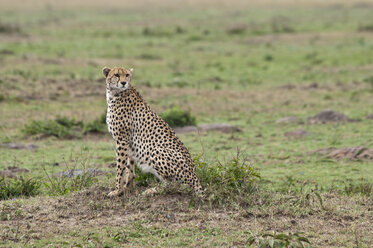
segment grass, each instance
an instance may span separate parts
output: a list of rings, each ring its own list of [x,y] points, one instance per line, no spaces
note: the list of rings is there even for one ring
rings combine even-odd
[[[182,9],[177,2],[166,0],[145,6],[140,2],[123,4],[115,0],[105,3],[80,1],[73,6],[70,1],[48,4],[43,0],[31,4],[0,2],[0,143],[37,144],[38,150],[0,148],[0,171],[12,165],[30,170],[23,177],[41,181],[37,196],[20,196],[1,201],[0,246],[105,246],[109,247],[126,246],[136,247],[193,246],[209,247],[248,246],[249,237],[254,236],[255,246],[285,242],[277,237],[288,237],[289,242],[297,242],[295,233],[302,232],[314,247],[336,246],[369,247],[373,245],[370,234],[373,169],[370,160],[334,160],[316,153],[317,149],[333,147],[373,146],[372,121],[365,118],[372,113],[372,37],[370,17],[373,4],[369,2],[313,1],[309,3],[293,1],[268,2],[236,0],[227,5],[204,1],[185,3]],[[123,66],[135,68],[133,83],[153,109],[172,126],[225,123],[239,127],[243,132],[227,134],[217,132],[180,134],[181,139],[196,159],[197,171],[206,190],[207,200],[201,203],[186,190],[174,185],[166,186],[162,194],[149,198],[135,195],[116,201],[104,198],[114,185],[115,168],[110,167],[115,160],[114,143],[105,126],[105,88],[101,70],[105,66]],[[348,123],[310,125],[306,119],[325,109],[332,109],[360,121]],[[97,168],[109,174],[103,176],[71,179],[46,176],[69,170],[63,165],[84,164],[83,168]],[[137,172],[137,193],[158,184],[154,177]],[[288,138],[284,133],[302,129],[311,134],[301,138]],[[296,116],[300,122],[285,124],[275,122],[285,116]],[[22,182],[9,180],[7,192]],[[237,159],[235,155],[238,147],[246,155]]]
[[[39,180],[31,178],[25,180],[22,176],[20,179],[10,179],[0,178],[0,200],[15,199],[19,197],[31,197],[36,196],[39,192],[41,184]]]

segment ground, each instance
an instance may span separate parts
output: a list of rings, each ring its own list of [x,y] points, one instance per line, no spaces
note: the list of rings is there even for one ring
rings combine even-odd
[[[29,171],[11,171],[12,175],[36,178],[47,184],[48,176],[72,168],[96,168],[103,172],[89,186],[73,192],[51,194],[43,185],[40,194],[32,198],[22,197],[0,201],[0,246],[85,246],[186,246],[247,246],[248,237],[269,233],[288,233],[303,232],[313,247],[373,247],[372,212],[373,173],[372,158],[368,156],[330,154],[328,148],[373,147],[372,120],[366,117],[373,113],[373,20],[371,16],[373,1],[322,1],[302,2],[289,0],[279,1],[189,1],[183,5],[176,1],[163,0],[155,6],[152,2],[123,3],[117,0],[104,1],[56,1],[40,0],[25,4],[7,0],[0,2],[0,171],[7,171],[10,166],[22,168]],[[108,133],[82,133],[65,137],[26,134],[22,131],[31,120],[52,120],[62,116],[86,123],[96,120],[106,112],[105,81],[100,72],[104,66],[124,66],[134,68],[133,84],[157,113],[161,113],[177,105],[195,115],[198,125],[224,123],[238,127],[242,132],[195,132],[178,134],[194,157],[199,155],[210,164],[229,161],[239,148],[261,175],[260,187],[268,194],[272,203],[261,203],[260,196],[249,207],[226,203],[212,205],[196,202],[190,194],[176,191],[147,198],[133,195],[116,201],[103,196],[113,188],[115,168],[109,166],[115,160],[114,143]],[[315,123],[309,119],[327,108],[347,116],[344,121]],[[321,194],[324,208],[316,202],[303,204],[299,199],[311,194],[311,188]],[[9,142],[32,146],[10,149]],[[76,125],[71,130],[75,134],[80,127]],[[147,187],[139,185],[139,193]],[[302,185],[309,187],[302,191]]]

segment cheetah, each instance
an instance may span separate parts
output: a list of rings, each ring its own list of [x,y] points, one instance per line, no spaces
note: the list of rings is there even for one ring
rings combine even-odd
[[[109,197],[118,196],[128,192],[134,188],[134,164],[145,173],[151,173],[157,177],[161,182],[179,182],[190,186],[198,196],[203,194],[202,187],[196,174],[195,166],[190,154],[185,146],[177,136],[172,128],[151,109],[140,94],[131,84],[133,69],[120,68],[114,67],[112,69],[105,67],[103,73],[106,79],[107,119],[106,119],[109,132],[112,136],[116,143],[116,159],[117,169],[115,190],[108,194]]]

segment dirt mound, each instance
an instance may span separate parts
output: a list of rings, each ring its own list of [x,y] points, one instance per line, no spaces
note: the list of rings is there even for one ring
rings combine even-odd
[[[330,158],[337,159],[341,159],[362,160],[373,160],[373,149],[368,148],[364,147],[349,147],[347,148],[325,148],[317,150],[315,152],[326,156]]]
[[[306,131],[302,129],[299,129],[297,130],[285,133],[284,136],[288,137],[299,138],[301,138],[309,135],[311,134]]]
[[[292,124],[299,123],[300,121],[297,117],[293,116],[286,116],[288,117],[284,117],[277,120],[276,123],[281,124]]]
[[[314,116],[308,118],[308,123],[311,124],[318,124],[329,123],[348,122],[352,122],[356,120],[354,120],[349,118],[343,114],[340,113],[332,110],[323,110]]]
[[[237,132],[241,132],[241,129],[237,127],[227,124],[221,124],[217,123],[215,124],[211,124],[201,125],[197,127],[195,126],[191,126],[179,127],[175,128],[175,132],[178,133],[187,133],[201,131],[217,131],[225,133]]]
[[[373,120],[373,114],[371,114],[367,116],[366,119]]]

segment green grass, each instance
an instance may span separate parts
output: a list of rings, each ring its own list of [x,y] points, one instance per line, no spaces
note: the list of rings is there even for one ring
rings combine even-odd
[[[22,176],[20,179],[10,179],[0,178],[0,200],[15,199],[18,197],[31,197],[37,195],[39,192],[41,184],[39,180],[31,178],[25,180]]]

